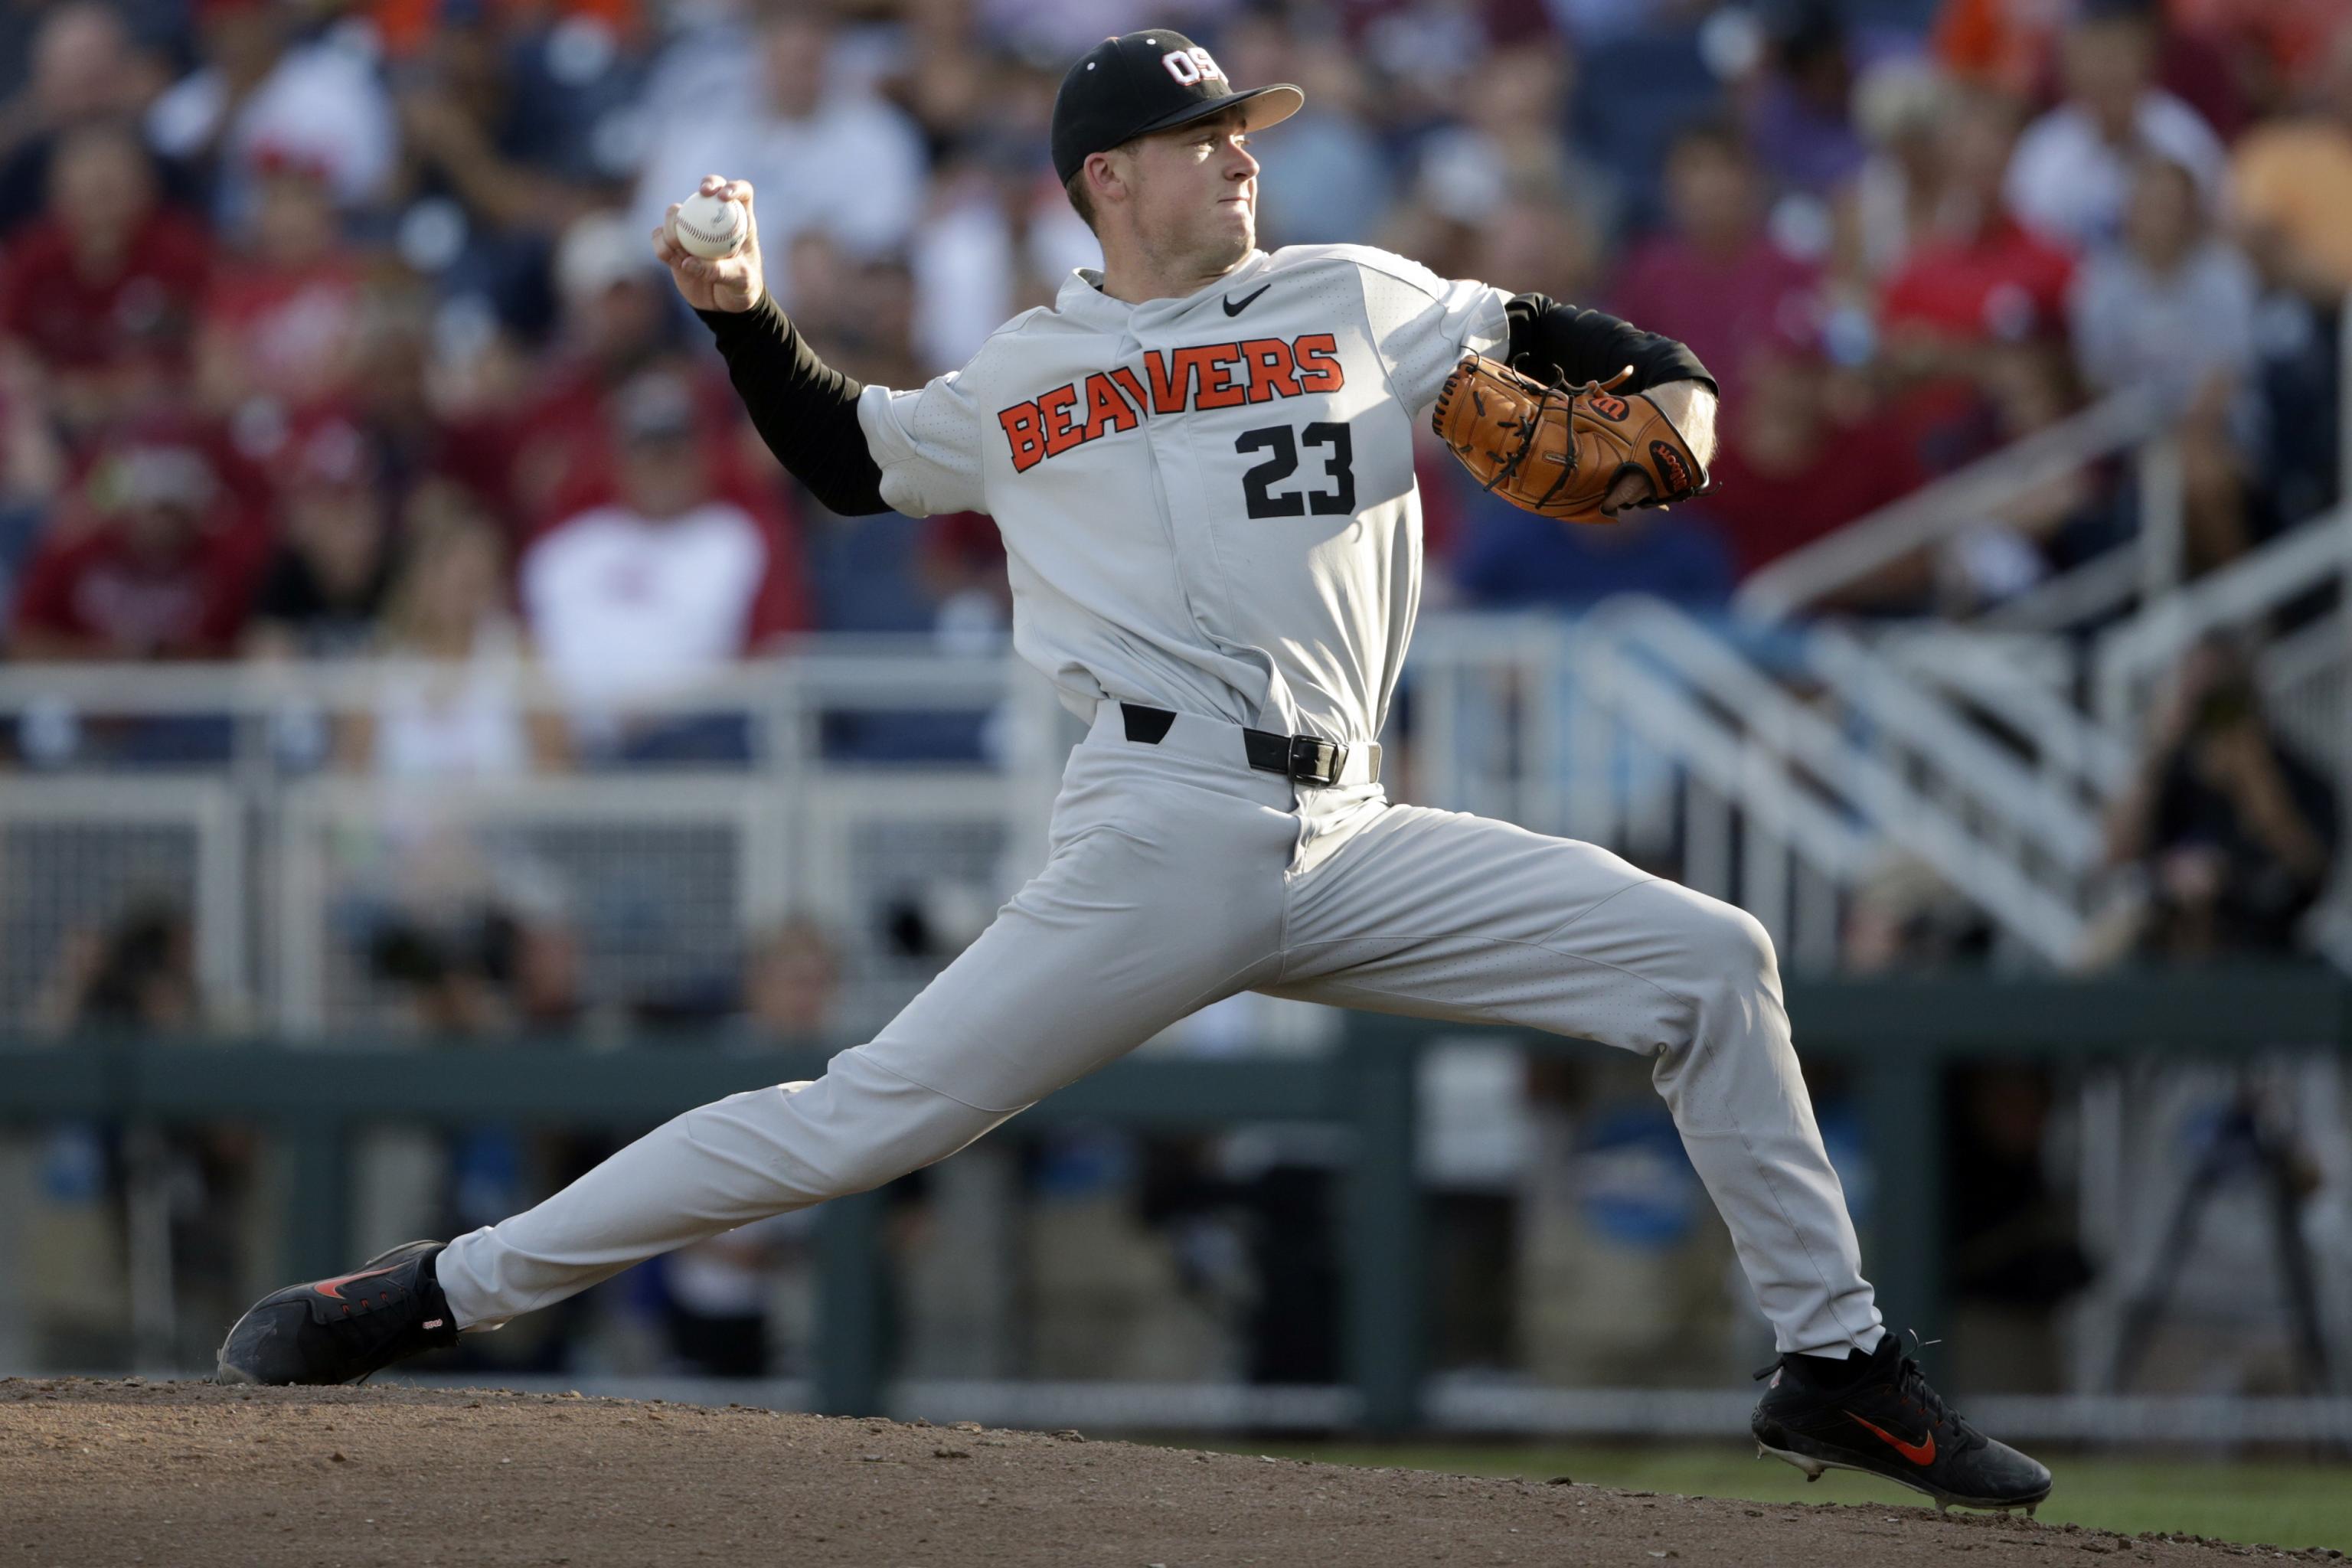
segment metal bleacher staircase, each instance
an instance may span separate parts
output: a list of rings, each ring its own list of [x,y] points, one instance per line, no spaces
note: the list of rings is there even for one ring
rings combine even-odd
[[[2142,722],[2186,649],[2212,632],[2288,630],[2257,639],[2256,677],[2283,741],[2324,774],[2346,779],[2352,680],[2352,508],[2313,518],[2223,567],[2185,582],[2180,463],[2162,410],[2137,394],[2114,397],[1798,551],[1747,582],[1728,622],[1704,622],[1654,600],[1612,600],[1569,628],[1538,623],[1433,622],[1416,643],[1422,797],[1607,844],[1751,910],[1801,968],[1832,965],[1850,896],[1903,859],[1925,868],[1988,919],[2003,958],[2030,966],[2074,966],[2113,889],[2102,819],[2135,778]],[[2131,464],[2138,527],[2125,543],[1981,613],[1931,622],[1845,621],[1822,612],[1877,571],[2000,520],[2011,505],[2070,471],[2113,461]],[[2352,968],[2352,900],[2336,897],[2314,918],[2310,935],[2339,963]]]

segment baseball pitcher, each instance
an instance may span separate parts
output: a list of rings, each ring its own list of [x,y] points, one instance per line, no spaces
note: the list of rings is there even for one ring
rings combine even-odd
[[[224,1380],[337,1384],[563,1299],[648,1258],[762,1217],[868,1189],[944,1157],[1200,1007],[1244,989],[1349,1007],[1543,1029],[1644,1054],[1782,1352],[1752,1423],[1759,1445],[1817,1476],[1825,1466],[1875,1472],[1952,1504],[2031,1507],[2048,1494],[2050,1472],[1951,1412],[1882,1321],[1799,1072],[1770,941],[1756,920],[1589,845],[1386,799],[1378,742],[1413,626],[1423,564],[1412,429],[1423,417],[1488,484],[1534,510],[1595,522],[1702,490],[1714,445],[1715,384],[1687,349],[1603,314],[1433,273],[1401,257],[1353,245],[1255,248],[1256,134],[1301,107],[1295,86],[1234,89],[1208,51],[1163,28],[1106,40],[1069,68],[1053,111],[1052,156],[1106,261],[994,333],[964,368],[909,391],[862,385],[820,362],[766,290],[757,237],[720,259],[689,257],[666,225],[653,243],[711,332],[761,434],[786,467],[838,513],[986,511],[1002,530],[1014,598],[1013,644],[1087,724],[1053,810],[1048,860],[978,940],[874,1039],[835,1057],[822,1079],[739,1094],[667,1122],[532,1210],[446,1243],[410,1243],[342,1277],[274,1292],[233,1327],[218,1358]],[[700,189],[752,208],[751,188],[711,175]]]

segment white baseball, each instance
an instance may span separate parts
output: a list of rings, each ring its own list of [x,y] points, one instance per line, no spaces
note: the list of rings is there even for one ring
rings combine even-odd
[[[741,247],[748,232],[748,211],[741,203],[725,199],[719,195],[698,192],[682,201],[673,224],[678,245],[690,255],[714,260],[733,255]]]

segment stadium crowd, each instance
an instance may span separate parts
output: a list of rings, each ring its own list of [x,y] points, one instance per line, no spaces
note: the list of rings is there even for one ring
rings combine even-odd
[[[2191,567],[2221,561],[2333,501],[2335,319],[2352,263],[2352,0],[1768,1],[1752,8],[1606,0],[1341,0],[1329,4],[1013,5],[1009,0],[13,0],[0,14],[0,569],[10,658],[333,658],[373,649],[471,658],[487,690],[530,657],[601,710],[794,631],[1001,625],[1003,577],[984,519],[838,520],[793,488],[749,433],[700,332],[651,263],[646,233],[707,169],[754,181],[773,287],[826,355],[863,379],[903,385],[949,368],[1094,250],[1046,167],[1045,127],[1061,62],[1108,27],[1163,15],[1213,46],[1236,80],[1297,79],[1308,110],[1265,140],[1265,242],[1376,240],[1456,274],[1600,304],[1694,345],[1728,395],[1719,494],[1613,530],[1563,531],[1481,498],[1440,461],[1423,473],[1436,593],[1466,605],[1579,605],[1626,587],[1719,607],[1738,579],[1800,544],[2119,387],[2165,397],[2182,435]],[[1916,612],[1996,601],[2130,531],[2130,487],[2088,473],[1852,592],[1857,604]],[[499,771],[574,750],[627,752],[622,720],[537,735],[480,721],[422,704],[349,744],[389,772]]]

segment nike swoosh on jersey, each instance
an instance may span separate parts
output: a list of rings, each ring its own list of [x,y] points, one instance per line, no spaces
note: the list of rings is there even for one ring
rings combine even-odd
[[[1229,296],[1223,300],[1224,312],[1229,318],[1237,316],[1270,288],[1268,283],[1236,302]]]

